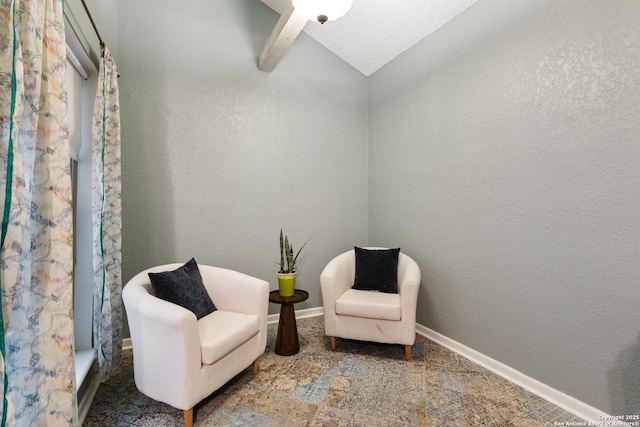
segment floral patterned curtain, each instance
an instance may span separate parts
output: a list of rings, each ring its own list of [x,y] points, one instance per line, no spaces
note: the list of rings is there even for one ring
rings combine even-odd
[[[72,284],[72,232],[70,163],[66,119],[67,112],[66,53],[63,14],[63,0],[0,0],[0,206],[2,210],[2,230],[0,270],[2,308],[0,315],[3,327],[0,333],[2,426],[69,426],[77,424],[77,400],[75,386]]]
[[[116,66],[112,56],[107,47],[103,45],[101,51],[101,57],[97,92],[94,110],[92,158],[93,156],[93,239],[94,279],[94,311],[93,319],[94,345],[97,349],[101,380],[105,380],[120,366],[122,343],[122,315],[121,240],[121,176],[119,98]]]

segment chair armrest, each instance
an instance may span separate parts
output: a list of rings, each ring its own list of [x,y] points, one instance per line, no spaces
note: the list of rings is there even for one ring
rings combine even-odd
[[[416,313],[417,301],[421,280],[421,273],[418,265],[413,259],[406,255],[401,253],[398,268],[398,293],[400,294],[403,322],[407,321],[415,323]]]
[[[348,251],[332,259],[326,266],[321,274],[320,280],[325,316],[335,314],[335,302],[342,294],[353,286],[354,268],[354,258],[353,251]]]
[[[204,284],[216,307],[221,310],[249,314],[264,316],[265,323],[268,310],[268,301],[269,285],[266,281],[232,270],[217,267],[202,265],[200,269]]]
[[[197,320],[192,312],[182,307],[158,298],[149,293],[150,286],[147,274],[144,270],[128,282],[123,291],[123,299],[127,313],[134,355],[134,370],[136,385],[144,393],[153,398],[170,404],[177,407],[181,407],[184,394],[184,379],[196,376],[201,366],[201,354]]]

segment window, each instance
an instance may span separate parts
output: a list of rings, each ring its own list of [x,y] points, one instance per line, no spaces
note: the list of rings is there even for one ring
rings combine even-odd
[[[93,274],[92,257],[91,194],[91,120],[95,90],[96,73],[94,68],[92,74],[88,73],[69,46],[67,48],[68,117],[73,206],[74,241],[73,245],[74,257],[74,318],[77,384],[80,385],[88,373],[96,353],[93,348],[92,317],[93,296],[92,287]]]

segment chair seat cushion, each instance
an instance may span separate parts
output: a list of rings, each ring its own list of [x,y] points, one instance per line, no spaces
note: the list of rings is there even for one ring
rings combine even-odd
[[[336,301],[336,314],[341,315],[387,320],[401,320],[401,316],[400,295],[380,292],[368,291],[349,289],[340,296]]]
[[[219,310],[218,310],[198,320],[198,324],[201,349],[202,364],[213,364],[246,342],[259,332],[260,328],[259,316]]]

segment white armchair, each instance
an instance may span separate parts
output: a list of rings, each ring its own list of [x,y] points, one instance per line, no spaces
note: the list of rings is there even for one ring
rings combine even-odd
[[[177,269],[182,264],[168,264],[147,269],[134,277],[124,286],[123,295],[133,348],[135,386],[144,394],[153,399],[183,410],[186,427],[192,427],[194,406],[253,363],[253,373],[258,373],[258,358],[265,352],[267,336],[268,282],[231,270],[203,265],[199,268],[205,288],[217,307],[216,311],[197,320],[194,313],[180,306],[154,296],[148,273],[168,271]]]
[[[351,250],[336,257],[328,263],[321,275],[321,287],[323,300],[325,333],[329,337],[332,351],[336,348],[336,337],[373,342],[405,345],[405,358],[410,361],[411,347],[415,341],[416,305],[421,278],[421,274],[417,263],[407,255],[400,253],[398,257],[398,267],[397,276],[398,294],[394,294],[352,289],[355,275],[355,251]]]

